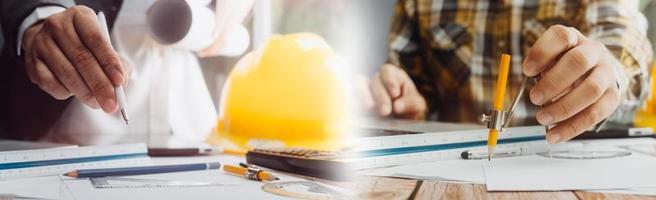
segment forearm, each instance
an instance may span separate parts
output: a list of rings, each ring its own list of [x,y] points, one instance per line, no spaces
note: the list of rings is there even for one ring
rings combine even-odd
[[[423,60],[422,51],[419,44],[422,42],[416,29],[418,25],[416,16],[415,1],[403,0],[396,1],[394,12],[394,16],[391,24],[388,41],[389,52],[386,62],[403,70],[410,78],[420,95],[425,99],[426,107],[425,112],[422,116],[430,117],[430,114],[434,112],[436,108],[435,103],[437,98],[436,89],[432,83],[432,79],[426,70],[416,70],[423,67]]]
[[[614,56],[610,58],[619,68],[616,72],[618,79],[618,86],[620,89],[622,101],[616,111],[609,118],[610,121],[617,124],[630,124],[633,120],[635,111],[640,108],[641,104],[646,96],[650,87],[648,80],[649,77],[648,72],[648,65],[639,65],[634,58],[626,58],[626,56]],[[648,54],[652,54],[650,50]],[[633,63],[633,64],[626,63],[628,62]],[[652,63],[650,61],[646,63]]]

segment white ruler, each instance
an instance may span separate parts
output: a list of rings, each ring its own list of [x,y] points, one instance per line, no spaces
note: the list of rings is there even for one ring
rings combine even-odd
[[[407,134],[397,135],[354,138],[357,148],[353,151],[358,158],[349,161],[354,163],[356,169],[362,169],[424,162],[452,159],[459,159],[462,152],[466,150],[487,150],[487,141],[488,129],[479,129],[477,130],[451,131],[447,132]],[[529,151],[523,153],[533,153],[544,152],[547,148],[545,136],[545,128],[542,126],[528,126],[526,127],[517,127],[505,129],[499,136],[496,152],[500,152],[505,149],[516,148],[521,148]]]
[[[73,170],[103,167],[109,167],[140,164],[144,163],[148,160],[146,144],[119,144],[121,145],[97,146],[92,146],[68,148],[59,148],[0,152],[0,180],[28,177],[55,175],[62,174]]]

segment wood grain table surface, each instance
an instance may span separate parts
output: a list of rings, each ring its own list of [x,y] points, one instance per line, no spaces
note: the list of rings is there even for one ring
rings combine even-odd
[[[638,200],[656,199],[656,197],[648,196],[632,195],[578,191],[535,192],[487,192],[485,185],[479,184],[472,184],[450,183],[433,180],[418,180],[382,177],[366,176],[357,181],[356,188],[360,195],[358,197],[364,199],[468,199],[520,199],[524,200],[537,199],[557,199],[562,200],[595,199],[603,200],[607,199]]]

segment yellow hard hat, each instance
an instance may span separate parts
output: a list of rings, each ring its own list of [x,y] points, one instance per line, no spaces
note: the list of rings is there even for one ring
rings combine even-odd
[[[209,139],[211,143],[217,143],[236,150],[245,150],[263,145],[268,145],[333,150],[341,147],[343,138],[348,131],[349,111],[350,99],[347,84],[344,64],[322,38],[316,35],[307,33],[285,35],[277,35],[270,38],[262,48],[250,53],[240,60],[228,76],[221,98],[218,124],[215,135]]]

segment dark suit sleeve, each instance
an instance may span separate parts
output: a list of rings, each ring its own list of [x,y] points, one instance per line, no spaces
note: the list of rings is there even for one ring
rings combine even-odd
[[[4,39],[6,49],[2,51],[16,52],[17,36],[19,27],[25,18],[36,8],[40,6],[55,5],[65,7],[67,8],[75,5],[75,2],[72,0],[0,0],[0,17]]]

